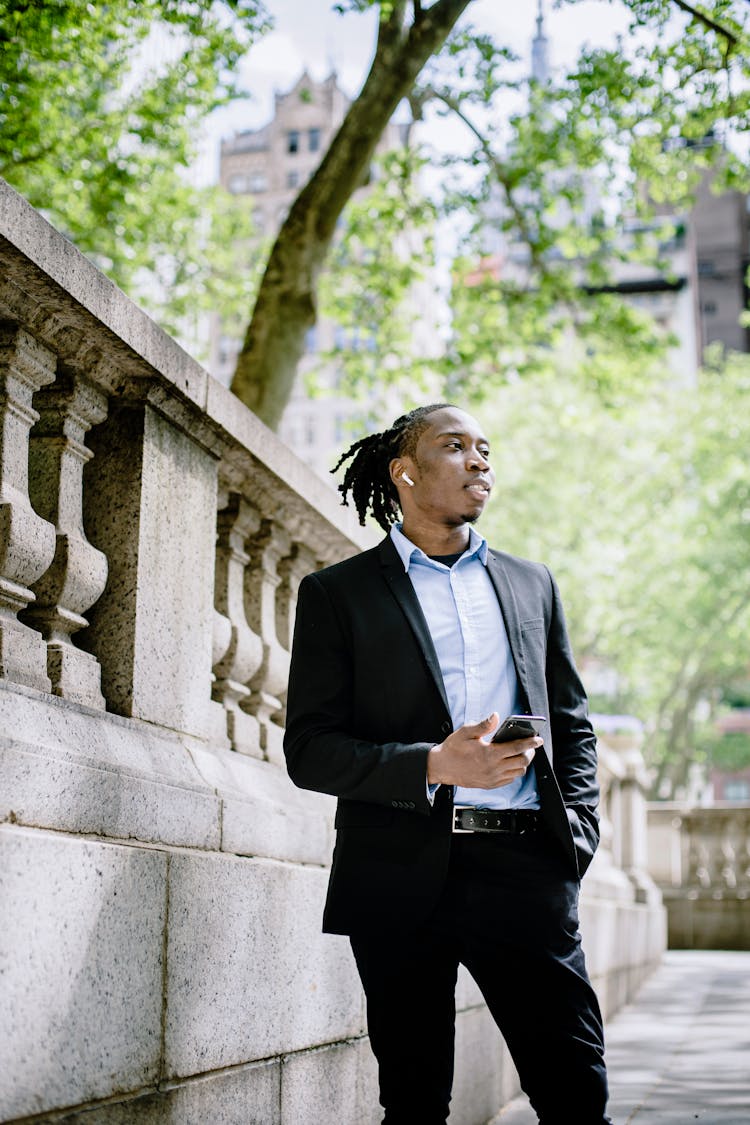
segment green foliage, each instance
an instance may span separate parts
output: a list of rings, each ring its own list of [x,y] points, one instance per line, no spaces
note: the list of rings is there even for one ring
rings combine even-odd
[[[198,126],[211,110],[235,95],[233,71],[252,38],[265,27],[262,3],[243,0],[118,0],[106,3],[86,3],[82,0],[7,0],[0,12],[0,173],[128,292],[176,317],[180,306],[220,287],[211,280],[214,267],[221,271],[219,247],[205,253],[212,226],[226,230],[230,206],[216,191],[195,190],[186,171],[194,155]],[[172,279],[178,279],[174,309],[168,306]],[[245,230],[239,216],[234,217],[234,229]],[[188,274],[194,279],[188,300]]]
[[[418,117],[430,112],[462,121],[467,150],[420,155],[442,168],[439,186],[431,188],[432,209],[411,209],[410,221],[443,241],[448,227],[455,247],[449,315],[435,321],[448,343],[442,355],[420,351],[406,332],[395,330],[399,318],[384,272],[390,270],[403,296],[412,291],[391,250],[400,230],[391,213],[373,214],[382,246],[362,262],[338,248],[329,289],[341,294],[351,278],[357,297],[323,302],[343,326],[368,323],[370,347],[355,363],[344,348],[345,388],[363,397],[372,396],[375,374],[381,388],[394,387],[409,400],[427,381],[437,393],[480,400],[505,381],[540,376],[557,377],[561,353],[584,385],[596,388],[603,401],[615,406],[627,391],[649,383],[673,339],[617,292],[618,269],[638,261],[641,272],[669,274],[669,251],[685,243],[684,215],[703,176],[711,172],[713,190],[750,189],[746,157],[750,84],[750,8],[738,0],[702,5],[703,18],[693,18],[671,3],[622,0],[633,16],[629,40],[611,48],[585,46],[570,73],[542,86],[521,77],[512,52],[472,26],[460,25],[421,79],[410,100]]]
[[[225,334],[240,337],[244,329],[247,309],[254,302],[269,248],[258,238],[247,203],[218,186],[191,190],[173,219],[168,241],[148,267],[133,279],[133,284],[151,313],[165,330],[184,340],[187,347],[202,362],[208,361],[206,317],[220,309]]]
[[[423,94],[465,123],[471,149],[442,158],[450,177],[440,207],[457,218],[470,216],[454,272],[451,345],[445,358],[444,374],[450,394],[463,390],[476,399],[506,379],[554,371],[561,347],[575,354],[578,375],[608,398],[622,388],[622,358],[629,372],[645,375],[673,341],[614,291],[618,263],[638,261],[643,269],[664,269],[664,251],[680,233],[663,214],[665,208],[678,214],[689,206],[700,180],[710,169],[714,190],[750,189],[746,157],[750,82],[748,5],[723,1],[703,7],[727,32],[726,36],[681,13],[670,2],[647,4],[632,0],[632,40],[613,49],[584,47],[571,73],[543,86],[513,82],[507,53],[470,29],[456,35],[444,59],[436,59]],[[638,226],[623,221],[639,215]]]
[[[414,333],[429,331],[431,325],[433,292],[424,289],[427,273],[434,264],[434,238],[435,208],[417,185],[425,161],[411,149],[399,149],[384,156],[373,169],[373,181],[368,191],[351,201],[344,214],[341,232],[332,251],[328,269],[321,279],[321,314],[337,326],[338,346],[319,357],[325,367],[335,360],[338,373],[336,393],[367,399],[370,412],[378,412],[379,394],[390,382],[383,374],[390,372],[392,380],[402,371],[404,358],[409,356],[410,396],[422,395],[429,384],[432,368],[430,354],[437,356],[440,350],[434,338],[415,351]]]
[[[633,257],[656,265],[668,234],[666,220],[655,222],[654,206],[684,207],[706,167],[714,171],[717,189],[749,185],[741,141],[749,122],[748,7],[739,0],[713,0],[692,18],[667,0],[621,0],[632,13],[631,36],[614,49],[586,46],[570,73],[543,87],[526,81],[512,52],[476,27],[461,23],[411,95],[416,114],[436,111],[462,119],[470,148],[429,158],[442,167],[440,186],[422,200],[425,153],[391,160],[368,204],[354,203],[348,223],[353,246],[339,239],[322,303],[342,326],[343,389],[365,395],[393,383],[411,396],[426,384],[478,398],[502,381],[555,370],[554,357],[565,347],[582,380],[610,399],[619,393],[620,359],[643,378],[668,342],[647,319],[610,291],[614,262]],[[252,238],[242,202],[193,187],[185,171],[193,155],[197,127],[210,110],[235,94],[233,74],[243,50],[267,24],[261,0],[120,0],[102,4],[77,0],[8,0],[0,13],[0,171],[125,289],[146,303],[173,329],[183,317],[219,307],[242,335],[237,310],[250,307],[260,264],[235,267],[236,287],[231,284],[230,238]],[[415,311],[398,307],[434,262],[434,239],[450,224],[456,246],[448,347],[417,346],[408,321]],[[344,14],[378,6],[384,20],[394,7],[368,0],[334,4]],[[641,229],[624,237],[620,219],[625,212],[641,213]],[[434,325],[442,343],[450,319],[445,315]],[[405,223],[414,230],[408,255],[403,252]],[[404,19],[416,19],[417,7],[404,4]]]
[[[746,401],[750,385],[750,359],[733,357],[705,370],[694,392],[662,380],[613,411],[574,378],[530,379],[502,389],[480,411],[493,441],[493,458],[498,476],[494,502],[483,519],[483,531],[493,543],[514,553],[546,560],[558,576],[564,595],[578,659],[586,667],[609,667],[617,671],[617,693],[592,699],[603,710],[632,712],[646,723],[645,753],[655,775],[655,789],[683,784],[689,763],[702,755],[700,707],[721,699],[723,685],[745,678],[750,661],[750,600],[747,595],[747,575],[750,568],[750,486],[746,459],[750,430]]]
[[[719,769],[735,772],[750,767],[750,736],[743,732],[729,732],[722,735],[717,734],[715,728],[709,727],[700,732],[696,740],[697,752],[696,757]]]

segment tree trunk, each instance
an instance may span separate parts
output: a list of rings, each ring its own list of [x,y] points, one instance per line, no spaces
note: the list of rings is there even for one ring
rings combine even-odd
[[[377,46],[371,70],[315,174],[299,194],[279,232],[264,273],[231,386],[233,392],[270,427],[277,428],[291,392],[308,329],[316,322],[316,282],[334,235],[337,220],[351,195],[362,184],[377,143],[401,99],[409,93],[423,65],[438,51],[471,0],[438,0],[425,10],[415,2],[413,23],[405,27],[405,0],[392,3],[388,17],[381,15]]]

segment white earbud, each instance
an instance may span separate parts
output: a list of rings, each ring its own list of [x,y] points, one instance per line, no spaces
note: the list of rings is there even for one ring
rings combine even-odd
[[[402,475],[402,478],[408,485],[413,487],[414,483],[408,474],[405,471]]]

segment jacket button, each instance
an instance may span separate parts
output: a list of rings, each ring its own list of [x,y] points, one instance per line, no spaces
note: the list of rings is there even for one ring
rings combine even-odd
[[[452,731],[452,724],[448,721],[444,721],[441,726],[441,732],[445,734],[450,734]]]

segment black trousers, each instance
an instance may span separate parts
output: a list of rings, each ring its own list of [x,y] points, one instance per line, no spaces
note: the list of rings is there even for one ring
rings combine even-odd
[[[578,883],[568,876],[557,842],[540,833],[527,835],[475,834],[454,836],[449,877],[440,902],[429,920],[415,931],[353,935],[350,940],[367,999],[368,1031],[379,1067],[380,1099],[385,1109],[384,1125],[442,1125],[447,1121],[453,1076],[456,977],[461,962],[474,978],[510,1050],[524,1090],[543,1125],[604,1125],[607,1094],[602,1022],[598,1002],[587,975],[578,930]]]

